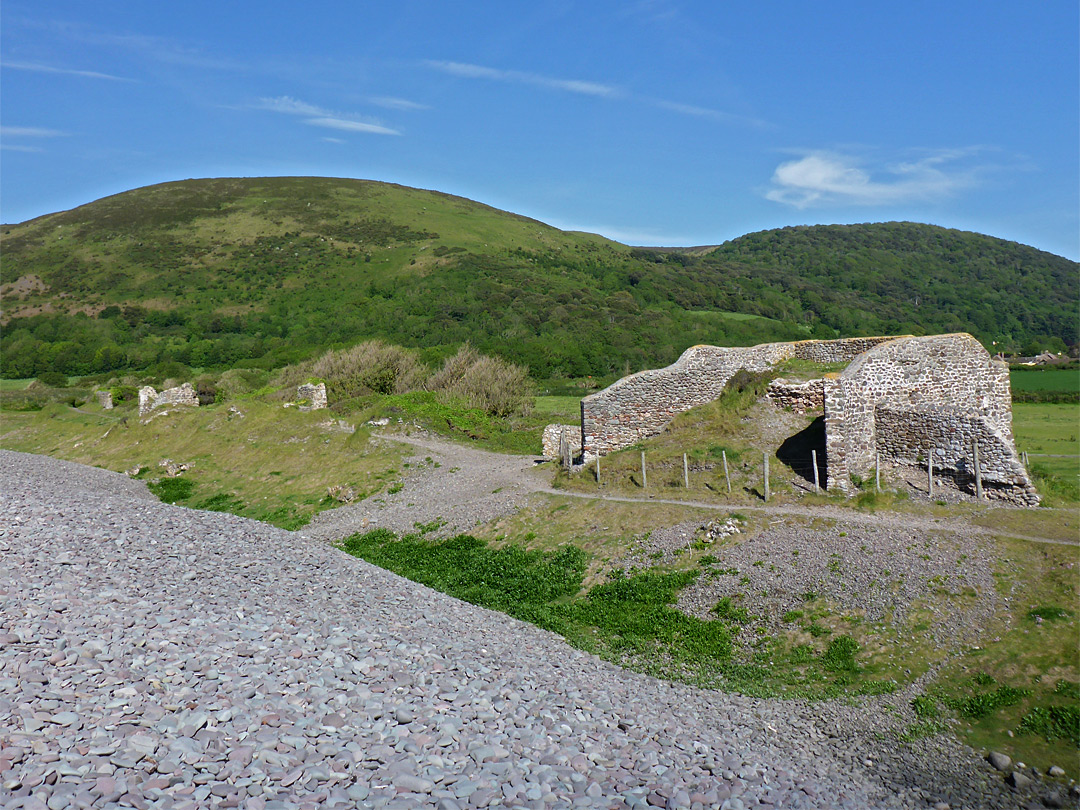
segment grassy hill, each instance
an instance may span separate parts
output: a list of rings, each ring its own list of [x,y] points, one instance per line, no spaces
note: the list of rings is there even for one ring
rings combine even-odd
[[[1076,342],[1077,265],[1057,256],[993,238],[907,223],[786,229],[743,237],[716,248],[639,249],[588,234],[568,232],[458,197],[369,181],[321,178],[194,179],[139,189],[2,229],[4,348],[0,368],[3,377],[30,377],[49,371],[77,374],[160,367],[275,367],[372,336],[423,349],[427,360],[441,359],[463,341],[529,366],[535,377],[603,376],[668,363],[692,343],[746,345],[764,341],[860,334],[964,330],[1011,348]]]

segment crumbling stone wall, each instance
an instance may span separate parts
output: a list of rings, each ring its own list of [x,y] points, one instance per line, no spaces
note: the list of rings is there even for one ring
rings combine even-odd
[[[577,453],[581,428],[577,425],[567,425],[553,424],[545,426],[542,436],[542,454],[545,459],[554,460],[559,460],[562,437],[564,433],[571,445],[572,451]]]
[[[771,382],[767,391],[767,396],[777,408],[789,408],[794,412],[800,414],[823,412],[824,407],[824,382],[821,378],[800,383],[782,379],[776,379]]]
[[[673,364],[663,369],[643,371],[620,380],[607,388],[582,400],[582,453],[586,460],[629,446],[642,439],[660,433],[677,414],[719,398],[731,376],[742,368],[752,372],[762,372],[787,359],[803,359],[821,363],[848,362],[872,346],[895,339],[890,337],[871,337],[823,341],[813,340],[730,348],[700,345],[691,347]]]
[[[297,397],[302,402],[306,400],[308,404],[300,404],[299,409],[303,411],[326,409],[328,405],[325,383],[307,383],[297,386]]]
[[[95,392],[99,406],[104,410],[109,410],[114,408],[113,396],[111,390],[99,390]]]
[[[198,397],[191,383],[185,383],[178,387],[167,389],[159,394],[152,386],[144,386],[139,391],[139,416],[143,417],[159,407],[180,405],[198,407],[199,403]]]
[[[897,339],[877,346],[861,355],[839,375],[825,375],[824,388],[828,489],[851,492],[851,475],[864,475],[872,468],[878,452],[885,460],[910,461],[913,453],[934,451],[957,460],[956,446],[970,443],[964,436],[981,436],[987,442],[984,466],[999,478],[994,479],[1018,500],[1025,503],[1036,495],[1016,455],[1011,428],[1011,398],[1007,366],[994,360],[975,339],[966,333]],[[903,427],[902,437],[889,436],[889,432]],[[1016,479],[1015,467],[1019,466],[1023,480]],[[878,425],[879,412],[884,422]]]

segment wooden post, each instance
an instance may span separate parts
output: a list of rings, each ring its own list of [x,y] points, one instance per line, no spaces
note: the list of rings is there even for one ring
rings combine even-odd
[[[981,474],[980,460],[978,440],[976,438],[973,442],[973,452],[974,470],[976,490],[976,495],[978,500],[983,500],[983,490]]]
[[[647,489],[647,478],[645,457],[645,453],[643,450],[641,453],[642,487]]]
[[[875,491],[880,493],[880,453],[876,451],[875,456]]]
[[[933,495],[933,458],[934,452],[932,448],[928,454],[927,466],[928,480],[928,494],[931,498]]]
[[[600,457],[601,456],[597,455],[596,462],[596,482],[599,486],[600,482]]]
[[[687,454],[684,453],[683,456],[684,480],[684,487],[688,489],[689,487],[688,471],[688,467]]]
[[[1022,452],[1022,459],[1024,467],[1027,468],[1028,466],[1028,454],[1026,450]]]
[[[816,450],[812,450],[813,475],[814,479],[814,489],[815,493],[820,493],[819,473]]]
[[[722,450],[722,455],[724,472],[727,486],[727,491],[729,495],[731,492],[731,484],[727,460],[726,455],[726,450]]]
[[[764,499],[767,503],[770,497],[769,472],[769,459],[767,453],[763,453],[763,472],[764,494]]]

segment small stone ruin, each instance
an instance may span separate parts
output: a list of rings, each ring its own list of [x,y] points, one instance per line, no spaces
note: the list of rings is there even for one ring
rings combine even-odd
[[[98,403],[103,410],[110,410],[114,408],[113,396],[111,390],[100,390],[95,392]]]
[[[181,406],[199,407],[198,395],[191,383],[185,383],[180,386],[165,390],[159,393],[151,386],[144,386],[139,391],[139,417],[145,417],[158,408],[169,406]]]
[[[311,411],[324,409],[328,407],[325,383],[305,383],[297,386],[297,402],[286,403],[284,407],[296,407],[301,411]]]

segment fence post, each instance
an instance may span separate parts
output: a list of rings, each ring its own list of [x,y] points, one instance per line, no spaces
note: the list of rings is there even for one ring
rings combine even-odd
[[[813,472],[815,493],[820,493],[819,474],[816,450],[812,450],[812,454]]]
[[[684,487],[688,489],[689,487],[688,471],[688,467],[687,454],[684,453],[683,456],[684,480]]]
[[[876,451],[875,456],[875,491],[880,494],[880,453]]]
[[[727,491],[729,495],[731,492],[731,484],[728,467],[728,464],[726,456],[726,450],[722,450],[722,455],[724,472],[727,486]]]
[[[933,495],[933,458],[934,452],[932,448],[928,454],[927,466],[928,480],[928,494],[931,498]]]
[[[1022,460],[1025,468],[1029,467],[1028,466],[1028,454],[1026,450],[1022,452]]]
[[[764,493],[764,499],[767,503],[770,497],[769,472],[769,459],[767,453],[763,453],[763,471]]]
[[[600,486],[600,457],[598,453],[596,460],[596,483]]]
[[[643,489],[647,487],[647,478],[645,457],[645,453],[643,450],[641,453],[642,485]]]
[[[982,482],[980,460],[978,440],[974,438],[973,443],[973,452],[974,470],[976,490],[976,496],[979,501],[983,500],[983,487]]]

